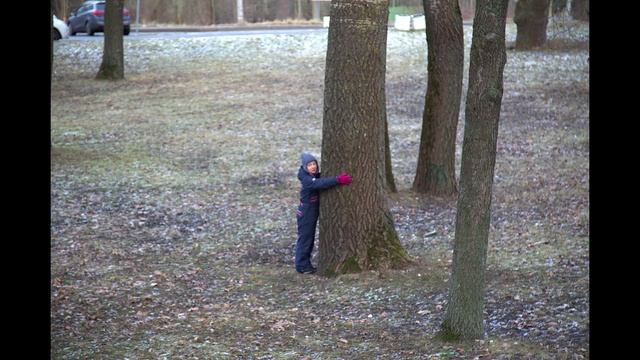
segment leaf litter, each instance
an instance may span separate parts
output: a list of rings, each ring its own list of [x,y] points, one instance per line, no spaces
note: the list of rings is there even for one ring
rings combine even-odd
[[[498,142],[486,278],[485,311],[486,339],[449,345],[433,340],[446,310],[455,226],[455,201],[422,197],[410,191],[416,165],[426,85],[426,42],[423,33],[389,32],[387,59],[387,107],[394,175],[400,192],[390,196],[389,203],[401,242],[417,262],[408,269],[347,275],[329,279],[297,275],[292,266],[296,235],[297,161],[300,151],[309,150],[320,156],[326,31],[302,35],[241,36],[160,40],[125,40],[125,82],[99,82],[92,79],[100,63],[101,42],[61,41],[54,43],[51,134],[51,346],[53,358],[95,358],[108,354],[112,358],[325,359],[555,358],[578,359],[589,357],[589,96],[588,25],[576,23],[552,36],[552,46],[528,52],[508,51]],[[457,170],[459,175],[464,116],[464,98],[458,128]],[[466,64],[464,87],[466,93],[471,26],[465,26]],[[515,40],[515,26],[507,25],[507,43]]]

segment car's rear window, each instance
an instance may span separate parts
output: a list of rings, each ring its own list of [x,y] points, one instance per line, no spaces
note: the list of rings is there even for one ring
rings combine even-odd
[[[97,5],[96,3],[96,8],[99,10],[105,10],[105,3],[98,3]]]

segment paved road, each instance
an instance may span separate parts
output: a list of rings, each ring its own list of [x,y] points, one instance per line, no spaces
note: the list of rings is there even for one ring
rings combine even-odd
[[[150,31],[148,30],[137,32],[133,29],[129,35],[124,37],[125,41],[129,40],[144,39],[164,39],[187,38],[222,36],[242,36],[253,35],[276,34],[299,34],[312,33],[329,30],[327,28],[318,27],[314,28],[308,28],[268,29],[225,30],[207,31]],[[103,33],[97,33],[93,36],[89,36],[84,33],[78,33],[77,35],[68,37],[68,40],[75,41],[94,41],[103,39]]]

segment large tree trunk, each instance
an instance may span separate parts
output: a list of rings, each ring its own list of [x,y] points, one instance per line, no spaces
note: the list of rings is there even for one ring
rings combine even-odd
[[[465,114],[465,126],[462,155],[460,190],[457,206],[452,272],[446,313],[439,336],[446,340],[465,339],[479,339],[484,337],[483,311],[486,262],[490,219],[490,212],[500,111],[503,92],[503,72],[506,61],[505,40],[505,29],[507,0],[479,0],[474,20],[469,73],[469,86]]]
[[[527,50],[544,45],[547,39],[547,29],[550,0],[517,0],[514,19],[517,29],[516,43],[515,48],[518,50]]]
[[[464,47],[462,17],[457,0],[423,0],[426,19],[426,38],[428,46],[428,78],[418,163],[413,188],[417,192],[441,196],[457,196],[455,170],[455,157],[456,135],[461,99],[464,62]]]
[[[574,19],[584,21],[589,21],[589,0],[572,0],[571,5],[571,15]]]
[[[336,175],[343,171],[349,172],[354,180],[350,186],[337,188],[323,194],[320,201],[320,214],[319,273],[327,276],[373,269],[396,268],[406,264],[409,257],[399,241],[387,202],[387,194],[384,187],[385,166],[384,131],[386,105],[385,96],[385,79],[388,0],[333,0],[331,4],[325,79],[322,153],[323,171],[324,175]]]
[[[104,37],[104,47],[102,61],[100,68],[96,76],[97,79],[101,79],[116,80],[124,78],[124,70],[123,27],[123,12],[124,0],[114,0],[110,1],[106,1],[105,12]]]

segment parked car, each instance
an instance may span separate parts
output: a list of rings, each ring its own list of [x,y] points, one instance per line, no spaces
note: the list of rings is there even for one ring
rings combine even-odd
[[[85,1],[78,9],[72,11],[67,22],[70,29],[70,33],[73,37],[77,33],[86,33],[92,37],[96,32],[104,32],[105,1]],[[128,8],[123,8],[123,35],[129,35],[130,31],[130,17]]]
[[[61,20],[59,19],[54,15],[53,16],[53,24],[52,31],[53,39],[55,40],[59,40],[63,38],[68,38],[70,33],[69,27]]]

